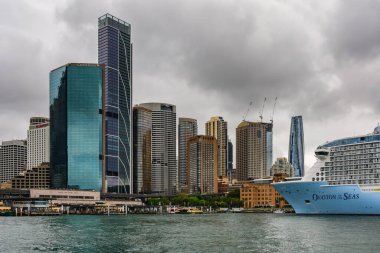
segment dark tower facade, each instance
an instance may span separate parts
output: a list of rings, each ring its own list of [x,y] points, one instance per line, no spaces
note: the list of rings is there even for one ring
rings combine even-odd
[[[132,171],[132,94],[132,55],[131,32],[131,25],[109,14],[105,14],[98,19],[98,62],[105,65],[104,110],[105,115],[103,124],[105,128],[105,144],[104,148],[105,158],[105,185],[102,191],[122,193],[132,193],[133,186]]]
[[[233,169],[233,144],[231,140],[228,140],[228,150],[227,155],[228,153],[228,158],[227,160],[228,164],[227,168],[228,172],[231,172]]]
[[[288,158],[289,162],[293,165],[294,169],[294,176],[299,177],[305,176],[304,175],[304,142],[303,123],[302,116],[294,116],[291,120],[290,134],[289,143],[289,149]]]

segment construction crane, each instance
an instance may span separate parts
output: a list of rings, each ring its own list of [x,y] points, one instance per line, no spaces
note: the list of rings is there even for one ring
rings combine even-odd
[[[246,116],[247,118],[248,113],[250,110],[252,106],[253,102],[251,100],[248,107],[248,108],[244,116],[243,117],[243,121],[246,121]]]
[[[275,107],[277,102],[277,98],[276,96],[273,107],[272,115],[270,120],[273,125],[273,120],[275,109]]]
[[[266,96],[263,103],[262,109],[259,116],[262,123],[263,115],[262,117],[263,113],[263,112],[266,100],[267,100]]]

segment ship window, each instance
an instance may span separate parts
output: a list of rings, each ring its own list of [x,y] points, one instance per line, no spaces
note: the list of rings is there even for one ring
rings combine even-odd
[[[305,204],[310,204],[310,200],[305,200]]]
[[[319,176],[319,172],[318,173],[317,171],[316,176]]]
[[[319,177],[317,177],[316,180],[319,181]]]
[[[321,177],[321,181],[325,180],[323,179],[325,178]]]
[[[315,178],[313,176],[312,181],[315,181]]]

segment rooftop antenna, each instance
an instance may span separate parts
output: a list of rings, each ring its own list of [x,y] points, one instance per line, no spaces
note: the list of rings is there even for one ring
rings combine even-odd
[[[248,107],[248,108],[244,116],[243,117],[243,121],[246,121],[246,116],[247,118],[248,112],[249,112],[251,107],[252,107],[253,102],[251,100]]]
[[[263,112],[266,100],[268,99],[265,97],[264,100],[263,104],[262,109],[259,116],[262,123],[263,115],[262,117],[263,113]]]
[[[273,124],[273,119],[275,111],[275,109],[277,101],[277,97],[276,96],[274,103],[272,114],[270,121],[271,121],[271,124]]]

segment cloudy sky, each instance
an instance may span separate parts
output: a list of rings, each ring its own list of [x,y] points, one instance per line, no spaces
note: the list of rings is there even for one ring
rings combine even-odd
[[[246,120],[257,120],[265,96],[269,100],[264,109],[264,121],[270,121],[274,97],[279,97],[274,117],[274,158],[287,155],[290,120],[291,115],[302,115],[304,120],[306,163],[309,167],[314,163],[313,151],[320,144],[328,140],[371,132],[380,120],[379,114],[380,102],[380,1],[305,1],[199,0],[177,1],[173,0],[67,1],[27,1],[1,0],[0,31],[0,140],[26,138],[29,116],[48,116],[48,75],[50,70],[70,62],[97,62],[97,18],[108,12],[132,24],[132,40],[134,44],[134,104],[144,102],[165,102],[177,105],[177,115],[198,118],[200,132],[204,132],[204,122],[214,115],[223,116],[228,123],[230,137],[234,142],[236,128],[246,111],[249,104],[253,100],[253,107]]]

